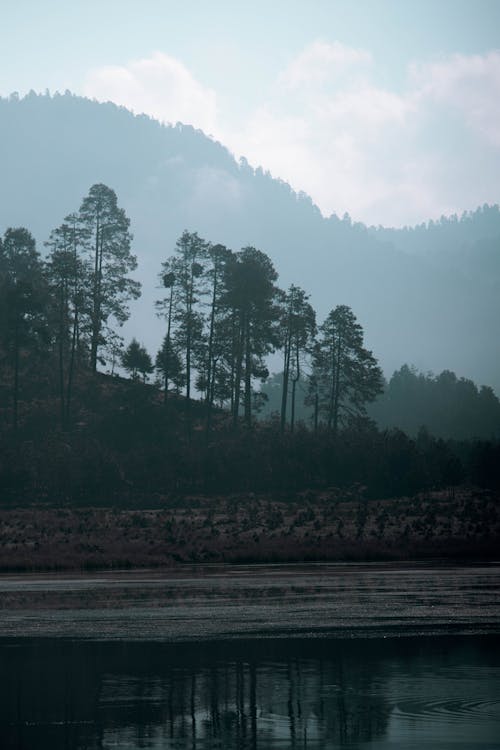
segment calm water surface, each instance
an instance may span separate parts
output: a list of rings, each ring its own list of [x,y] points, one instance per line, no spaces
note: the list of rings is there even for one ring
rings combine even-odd
[[[104,576],[5,576],[0,578],[0,748],[21,750],[119,748],[183,749],[368,748],[500,750],[500,626],[497,566],[342,566],[264,566],[257,568],[196,568],[170,573],[115,574]]]

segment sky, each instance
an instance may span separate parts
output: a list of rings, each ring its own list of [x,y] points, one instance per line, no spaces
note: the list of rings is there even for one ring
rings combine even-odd
[[[162,0],[0,0],[0,97],[16,91],[70,91],[100,100],[110,100],[166,122],[189,122],[228,147],[232,153],[290,183],[295,190],[307,192],[325,215],[349,213],[353,219],[376,225],[401,226],[472,209],[484,203],[500,203],[500,0],[231,0],[186,0],[182,3]]]

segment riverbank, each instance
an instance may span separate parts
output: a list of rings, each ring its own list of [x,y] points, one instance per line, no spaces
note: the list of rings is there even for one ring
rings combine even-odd
[[[455,559],[496,559],[500,546],[500,499],[496,493],[462,487],[452,492],[425,493],[411,498],[367,500],[357,493],[332,489],[321,493],[308,492],[277,500],[265,495],[234,495],[222,497],[153,498],[150,509],[48,507],[44,505],[0,510],[0,571],[17,571],[168,567],[186,563],[222,563],[396,560],[440,558]]]

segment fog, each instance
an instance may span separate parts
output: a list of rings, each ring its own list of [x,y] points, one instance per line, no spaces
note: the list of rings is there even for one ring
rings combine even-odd
[[[347,216],[325,218],[307,195],[294,193],[287,184],[233,156],[225,147],[189,126],[166,127],[144,116],[136,116],[112,104],[100,104],[71,95],[39,96],[32,94],[25,97],[0,100],[0,160],[5,178],[0,183],[0,233],[10,226],[25,226],[35,235],[39,249],[68,213],[76,211],[92,183],[102,182],[112,187],[131,221],[138,266],[135,276],[144,285],[141,299],[131,307],[131,318],[123,331],[126,341],[136,335],[153,355],[159,349],[164,324],[154,316],[153,303],[160,294],[157,279],[161,262],[173,253],[176,240],[185,228],[214,243],[222,243],[235,250],[251,244],[268,254],[275,264],[281,287],[299,283],[310,295],[320,322],[335,305],[349,304],[364,328],[366,345],[374,352],[387,376],[406,362],[425,372],[447,369],[500,390],[500,343],[497,332],[500,309],[500,214],[497,207],[471,208],[471,214],[409,229],[374,229],[353,221]],[[279,369],[278,359],[271,360],[271,369]]]

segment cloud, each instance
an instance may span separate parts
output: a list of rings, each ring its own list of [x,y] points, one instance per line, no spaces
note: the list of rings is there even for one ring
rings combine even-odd
[[[413,64],[409,70],[420,99],[450,107],[459,112],[468,125],[488,137],[495,146],[500,146],[500,51],[495,50],[483,55],[474,55],[468,56],[457,54],[446,60],[430,63]]]
[[[333,79],[339,79],[352,71],[371,64],[372,60],[371,54],[365,50],[355,49],[337,42],[329,44],[321,40],[317,40],[305,48],[288,66],[280,75],[278,79],[279,84],[291,89],[295,89],[305,85],[309,86],[322,84]]]
[[[498,200],[500,157],[500,52],[472,56],[456,55],[436,62],[414,64],[409,68],[406,85],[401,92],[378,86],[375,61],[367,51],[316,42],[303,51],[278,77],[275,95],[254,112],[243,132],[227,134],[226,140],[237,153],[242,153],[253,163],[263,164],[272,174],[288,181],[295,189],[307,191],[325,214],[348,212],[365,222],[401,225],[468,209],[485,202]]]
[[[179,121],[188,124],[192,124],[210,134],[215,129],[217,118],[216,92],[198,82],[182,62],[161,52],[155,52],[151,57],[134,61],[122,66],[105,66],[89,72],[84,83],[84,95],[102,101],[109,100],[126,107],[137,113],[145,113],[165,122],[175,123]]]
[[[214,135],[237,155],[289,182],[295,190],[307,192],[325,214],[349,212],[353,217],[368,223],[398,225],[418,222],[498,200],[500,165],[500,50],[481,55],[455,55],[437,60],[415,62],[409,67],[405,84],[399,91],[379,84],[377,63],[369,51],[317,40],[306,47],[276,76],[271,91],[237,127],[226,125],[232,119],[219,110],[215,91],[199,82],[181,61],[160,52],[122,66],[109,66],[89,72],[85,85],[86,95],[102,100],[110,100],[169,122],[183,121]]]

